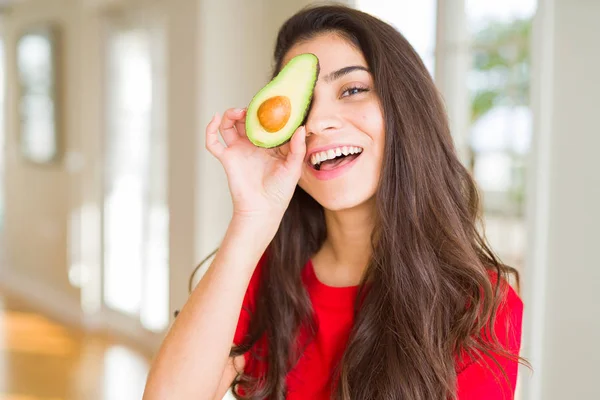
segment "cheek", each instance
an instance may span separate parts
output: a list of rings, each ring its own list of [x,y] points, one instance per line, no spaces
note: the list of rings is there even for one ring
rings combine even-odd
[[[375,105],[368,111],[361,115],[361,129],[370,137],[371,143],[370,153],[371,155],[371,167],[368,173],[370,176],[369,178],[375,181],[379,180],[383,163],[386,136],[385,131],[385,126],[382,113],[379,107]],[[370,188],[373,190],[374,186]]]
[[[356,127],[360,131],[371,137],[373,141],[379,141],[383,138],[384,128],[384,122],[383,113],[379,101],[372,97],[360,102],[357,102],[345,110],[344,117]]]
[[[385,142],[385,126],[382,112],[377,104],[370,104],[369,106],[363,109],[358,119],[360,126],[360,130],[366,133],[371,139],[373,150],[375,150],[376,154],[380,155],[383,150]]]

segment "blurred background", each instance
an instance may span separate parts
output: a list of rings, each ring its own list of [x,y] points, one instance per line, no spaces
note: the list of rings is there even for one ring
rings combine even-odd
[[[309,0],[0,0],[0,400],[141,400],[149,364],[173,318],[188,296],[188,279],[198,262],[218,246],[230,217],[231,203],[221,166],[204,149],[204,127],[215,112],[247,105],[253,94],[268,81],[274,37],[280,24]],[[533,364],[534,372],[523,368],[518,382],[520,400],[600,400],[597,376],[600,371],[600,263],[595,251],[600,244],[600,130],[598,126],[600,82],[600,0],[347,0],[349,4],[390,22],[406,36],[423,58],[446,101],[457,149],[481,188],[487,236],[502,260],[521,271],[520,293],[525,302],[525,328],[522,354]]]

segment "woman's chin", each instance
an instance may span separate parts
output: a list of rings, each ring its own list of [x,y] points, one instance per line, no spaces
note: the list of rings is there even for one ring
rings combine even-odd
[[[320,196],[314,197],[317,202],[325,209],[329,211],[335,212],[353,209],[357,208],[368,203],[374,196],[359,196],[355,193],[353,194],[351,193],[347,195],[337,196],[339,195],[333,196],[330,195],[326,196]]]

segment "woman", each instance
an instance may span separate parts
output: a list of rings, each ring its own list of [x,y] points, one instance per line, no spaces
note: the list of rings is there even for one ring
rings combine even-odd
[[[238,398],[301,399],[506,399],[513,398],[519,358],[522,302],[507,282],[512,269],[499,263],[477,230],[479,200],[473,179],[457,158],[441,98],[420,58],[398,31],[370,15],[340,5],[306,8],[286,21],[279,32],[275,50],[275,75],[294,55],[315,53],[321,65],[308,118],[288,143],[276,151],[253,147],[244,130],[245,110],[231,109],[213,118],[206,128],[206,148],[224,165],[235,210],[220,248],[206,274],[193,291],[163,343],[148,378],[145,399],[221,399],[231,385]],[[217,140],[220,132],[226,145]]]

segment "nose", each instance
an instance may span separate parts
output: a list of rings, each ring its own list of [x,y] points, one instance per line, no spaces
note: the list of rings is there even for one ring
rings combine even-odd
[[[307,118],[305,126],[307,136],[315,134],[319,135],[320,134],[332,133],[340,129],[342,125],[341,119],[335,110],[335,106],[326,104],[322,101],[314,99]]]

